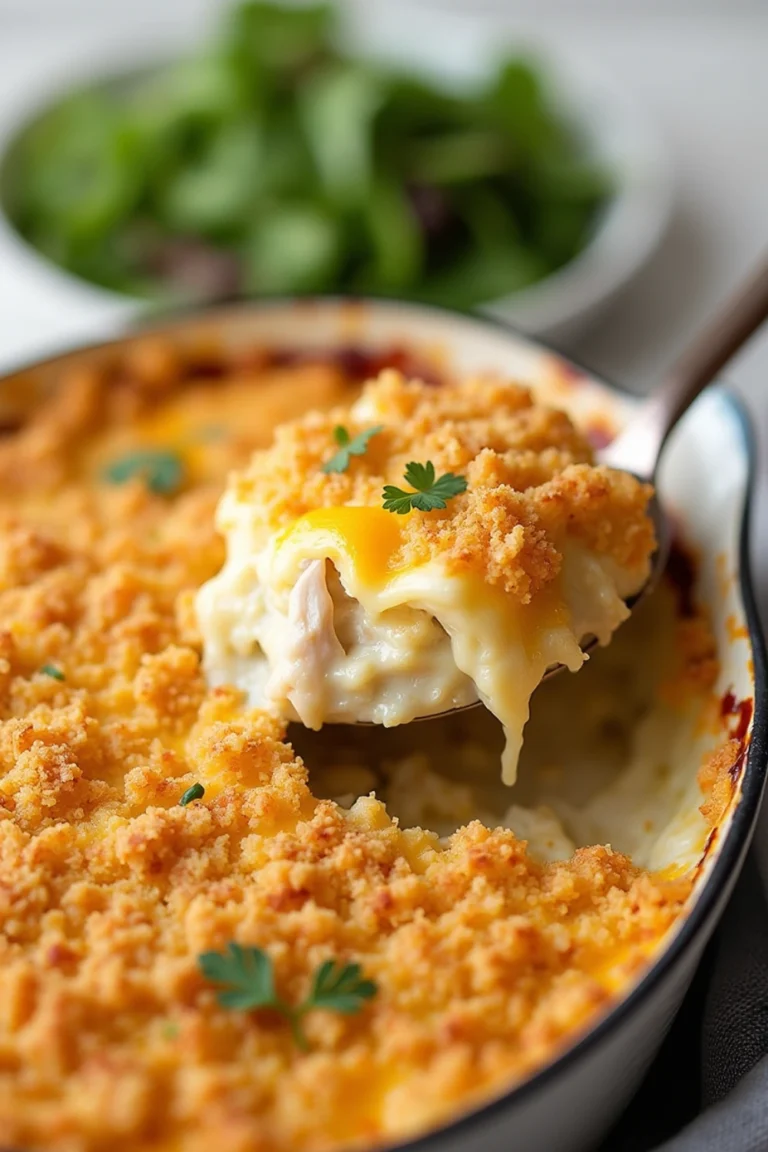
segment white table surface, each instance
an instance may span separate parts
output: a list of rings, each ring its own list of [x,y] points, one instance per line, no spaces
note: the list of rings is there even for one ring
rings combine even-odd
[[[670,359],[768,246],[768,8],[764,0],[624,0],[539,0],[511,4],[498,0],[388,0],[408,20],[412,13],[433,10],[435,35],[441,34],[440,11],[465,19],[495,21],[509,38],[575,54],[599,71],[621,77],[629,95],[653,117],[673,159],[677,187],[674,217],[662,247],[643,274],[613,302],[596,326],[571,340],[566,350],[586,364],[641,391],[652,386]],[[159,48],[165,41],[198,34],[224,0],[133,0],[128,6],[120,0],[0,0],[0,119],[22,107],[64,68],[76,76],[86,61],[94,68],[119,45]],[[23,300],[15,273],[0,265],[0,367],[33,351],[47,330],[67,331],[67,311],[41,298]],[[733,362],[726,375],[747,399],[756,420],[764,458],[768,465],[768,331]],[[768,620],[768,483],[757,508],[755,563],[763,608]]]

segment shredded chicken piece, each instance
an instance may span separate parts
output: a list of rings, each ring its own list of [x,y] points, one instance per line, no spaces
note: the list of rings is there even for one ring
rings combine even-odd
[[[265,696],[278,701],[284,697],[290,702],[302,723],[309,728],[320,728],[329,705],[328,675],[334,661],[344,657],[344,650],[334,631],[334,604],[327,585],[325,560],[315,560],[308,563],[290,593],[287,619],[288,623],[279,660],[273,666],[265,690]]]

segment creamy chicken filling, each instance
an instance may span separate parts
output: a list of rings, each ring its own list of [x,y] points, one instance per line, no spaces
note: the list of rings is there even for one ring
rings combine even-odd
[[[353,565],[342,551],[327,557],[319,538],[316,548],[283,556],[280,549],[265,549],[257,561],[239,562],[232,556],[220,575],[200,592],[198,602],[208,676],[212,684],[233,683],[243,690],[252,706],[266,707],[316,730],[324,723],[367,723],[395,726],[481,700],[503,723],[507,740],[502,762],[504,782],[513,784],[531,695],[551,666],[562,664],[574,672],[586,659],[579,642],[591,635],[604,644],[628,613],[623,599],[637,583],[610,562],[573,545],[565,549],[563,570],[557,585],[528,606],[513,605],[503,591],[472,577],[451,575],[435,562],[400,573],[373,590],[357,579]]]
[[[361,603],[346,593],[336,570],[328,561],[318,559],[309,561],[290,592],[286,622],[266,630],[260,645],[271,667],[264,689],[264,697],[281,712],[314,729],[326,722],[368,722],[390,726],[407,722],[418,716],[443,711],[474,702],[478,698],[474,683],[454,662],[450,638],[437,621],[423,611],[404,605],[374,616],[365,611]]]

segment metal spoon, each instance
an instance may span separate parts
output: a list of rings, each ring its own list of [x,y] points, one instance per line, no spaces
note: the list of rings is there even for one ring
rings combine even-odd
[[[715,316],[690,344],[670,369],[663,384],[645,403],[626,429],[600,454],[600,463],[631,473],[642,480],[654,483],[663,449],[672,430],[698,396],[768,318],[768,258],[721,307]],[[655,584],[666,562],[670,543],[668,522],[657,497],[651,507],[659,543],[648,582],[633,600],[634,604]]]
[[[663,448],[674,427],[696,398],[768,318],[768,258],[723,305],[714,318],[697,336],[673,365],[661,386],[645,403],[626,429],[600,454],[599,463],[626,471],[651,484],[655,479]],[[657,545],[648,579],[642,589],[626,602],[632,610],[658,582],[667,560],[671,536],[668,519],[658,498],[655,494],[649,507],[656,531]],[[434,719],[476,707],[479,702],[416,718],[420,720]],[[597,643],[593,637],[586,637],[581,646],[588,652]],[[545,679],[559,672],[563,666],[558,664],[546,670]]]

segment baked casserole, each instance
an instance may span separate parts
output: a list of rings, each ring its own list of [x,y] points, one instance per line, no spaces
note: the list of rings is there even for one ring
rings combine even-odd
[[[385,1144],[424,1132],[515,1083],[548,1061],[610,1006],[654,955],[686,905],[694,878],[683,846],[702,843],[730,801],[739,746],[718,729],[715,647],[705,619],[668,583],[575,678],[563,672],[535,694],[514,789],[499,779],[504,737],[500,721],[483,709],[424,723],[354,729],[326,723],[317,733],[290,721],[344,719],[344,703],[317,701],[318,680],[276,688],[291,632],[275,639],[271,696],[262,689],[269,640],[263,592],[277,587],[263,557],[303,517],[354,507],[376,515],[362,529],[363,551],[375,539],[393,572],[439,560],[450,579],[463,579],[482,555],[487,595],[531,605],[568,565],[564,537],[598,558],[610,611],[570,631],[609,635],[624,614],[616,603],[642,583],[653,544],[642,485],[595,468],[589,442],[564,414],[543,409],[520,386],[493,379],[420,385],[416,368],[382,375],[361,394],[362,373],[342,358],[187,348],[150,337],[94,367],[72,368],[54,394],[0,441],[0,974],[0,1136],[7,1147],[63,1152],[202,1152],[214,1141],[231,1152],[292,1152]],[[399,704],[369,663],[364,677],[373,721],[422,715],[421,673],[431,670],[438,705],[497,699],[446,646],[457,627],[422,591],[386,607],[396,612],[428,610],[393,623],[424,643]],[[350,562],[350,534],[334,553],[305,536],[280,592],[285,606],[313,555],[317,600],[350,627],[339,662],[376,622],[371,588]],[[380,488],[414,458],[468,481],[446,506],[402,516],[383,508]],[[693,723],[712,736],[696,785],[701,812],[681,825],[669,762]],[[377,424],[385,426],[340,473],[321,469],[336,450]],[[506,777],[513,780],[524,716],[493,708],[507,727]],[[538,655],[523,698],[564,650],[530,641]],[[218,519],[226,535],[240,527],[249,541],[226,552],[214,516],[227,486]],[[625,853],[609,843],[618,825],[625,827]],[[243,600],[228,618],[233,595],[227,581],[237,581]],[[395,676],[410,676],[391,642]],[[311,655],[288,652],[299,672]],[[250,634],[236,633],[250,611]]]

